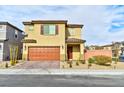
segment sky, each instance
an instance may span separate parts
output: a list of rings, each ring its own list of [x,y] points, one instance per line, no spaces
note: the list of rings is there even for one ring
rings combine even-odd
[[[0,9],[0,21],[7,21],[23,30],[24,27],[22,23],[23,21],[38,20],[46,20],[44,19],[51,20],[68,20],[68,23],[79,24],[83,24],[84,26],[82,30],[82,34],[81,35],[82,39],[86,40],[86,45],[103,45],[112,43],[114,41],[124,41],[124,5],[88,5],[90,6],[84,5],[80,5],[82,6],[76,5],[60,5],[62,6],[56,5],[47,5],[49,6],[44,5],[38,6],[40,5],[30,6],[32,5],[22,6],[23,5],[15,6],[2,6],[1,4]]]

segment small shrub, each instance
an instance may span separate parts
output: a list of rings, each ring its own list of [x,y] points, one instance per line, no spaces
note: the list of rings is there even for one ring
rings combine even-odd
[[[15,64],[15,62],[14,61],[10,61],[11,66],[14,66]]]
[[[79,66],[79,61],[76,61],[76,66]]]
[[[95,60],[93,58],[89,58],[88,61],[88,66],[91,66],[93,62],[94,64]]]
[[[8,68],[8,63],[6,61],[5,67]]]
[[[112,58],[112,61],[119,61],[119,58]]]
[[[71,64],[70,62],[69,67],[72,68],[72,63]]]
[[[107,56],[99,55],[101,56],[94,56],[93,58],[95,59],[95,63],[101,65],[110,65],[112,61],[112,58]]]
[[[68,63],[70,68],[72,68],[72,61],[68,61],[67,63]]]
[[[92,63],[90,64],[94,63],[95,60],[93,58],[89,58],[88,61],[88,63]]]
[[[85,60],[81,60],[81,63],[84,64],[85,64]]]

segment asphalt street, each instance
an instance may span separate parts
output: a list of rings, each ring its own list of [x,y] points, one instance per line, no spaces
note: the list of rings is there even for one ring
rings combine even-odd
[[[122,75],[118,76],[120,75],[114,75],[116,76],[112,75],[0,75],[0,87],[124,87],[124,76]]]

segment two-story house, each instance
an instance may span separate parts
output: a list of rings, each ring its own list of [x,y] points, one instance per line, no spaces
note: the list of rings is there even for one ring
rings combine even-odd
[[[113,54],[113,57],[117,57],[118,55],[118,57],[123,56],[124,58],[124,41],[120,41],[122,42],[113,42],[112,50]]]
[[[0,61],[5,61],[10,59],[10,47],[13,46],[18,46],[18,59],[21,59],[22,55],[22,48],[23,48],[21,40],[22,40],[24,36],[23,36],[22,32],[24,32],[15,26],[7,22],[0,22]]]
[[[84,50],[84,42],[86,41],[81,39],[81,34],[83,31],[82,29],[83,25],[79,24],[67,24],[67,20],[31,20],[33,21],[29,21],[23,22],[23,23],[25,27],[25,34],[26,32],[25,38],[23,41],[23,58],[24,60],[35,61],[42,61],[47,60],[52,62],[53,61],[57,61],[74,60],[83,60]]]
[[[112,50],[112,46],[114,46],[112,44],[109,44],[101,46],[103,50]]]

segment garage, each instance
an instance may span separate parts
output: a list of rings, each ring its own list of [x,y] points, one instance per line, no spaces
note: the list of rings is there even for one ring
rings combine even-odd
[[[43,61],[41,60],[48,61],[46,60],[51,61],[59,61],[60,59],[60,47],[56,46],[37,46],[33,47],[29,47],[28,50],[28,60],[31,61]]]

